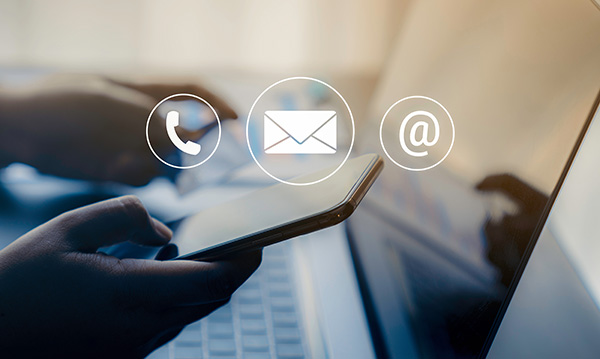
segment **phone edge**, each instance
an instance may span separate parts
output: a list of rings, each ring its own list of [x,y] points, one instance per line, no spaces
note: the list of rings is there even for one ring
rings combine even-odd
[[[381,156],[375,154],[373,159],[366,168],[360,179],[349,192],[346,198],[336,205],[324,211],[305,218],[297,222],[293,223],[294,228],[286,229],[285,227],[290,226],[290,223],[248,236],[233,240],[224,245],[207,249],[207,250],[195,252],[182,256],[178,256],[170,260],[185,260],[208,261],[214,260],[231,254],[260,249],[273,244],[302,235],[310,233],[333,226],[342,222],[351,216],[374,183],[383,169],[384,162]],[[326,218],[321,218],[324,214],[328,214]]]

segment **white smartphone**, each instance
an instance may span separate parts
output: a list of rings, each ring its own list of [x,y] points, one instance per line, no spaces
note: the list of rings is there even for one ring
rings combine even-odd
[[[333,176],[316,184],[305,186],[294,186],[286,184],[277,184],[257,191],[238,199],[203,211],[184,219],[175,231],[172,243],[178,247],[179,255],[175,259],[210,260],[230,254],[259,248],[294,237],[338,224],[346,219],[352,214],[383,168],[383,160],[377,154],[368,154],[349,160]],[[310,175],[314,178],[324,177],[329,171],[324,171]]]

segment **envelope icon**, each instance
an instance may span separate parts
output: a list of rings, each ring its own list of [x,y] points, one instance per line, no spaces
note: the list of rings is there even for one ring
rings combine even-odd
[[[264,149],[266,154],[332,154],[336,153],[337,145],[337,116],[335,111],[328,110],[318,111],[300,111],[266,111],[264,115]]]

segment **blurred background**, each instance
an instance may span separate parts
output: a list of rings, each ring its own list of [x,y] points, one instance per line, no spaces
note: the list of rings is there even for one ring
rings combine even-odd
[[[547,118],[568,114],[579,117],[586,110],[591,98],[576,98],[580,86],[595,87],[595,77],[588,75],[594,62],[586,60],[575,70],[569,64],[595,54],[588,44],[591,28],[579,23],[576,38],[563,30],[576,22],[578,10],[565,4],[544,5],[537,1],[525,3],[514,1],[480,4],[470,1],[448,4],[433,1],[353,0],[227,1],[159,0],[147,1],[1,0],[0,8],[0,66],[5,84],[25,71],[43,70],[108,74],[123,78],[161,78],[198,79],[225,97],[244,116],[259,91],[280,78],[298,75],[313,76],[332,83],[349,101],[360,129],[366,117],[380,119],[387,108],[398,99],[411,95],[447,96],[456,85],[462,88],[459,103],[450,114],[469,124],[467,138],[483,145],[495,140],[482,135],[493,122],[502,127],[507,121],[521,122],[524,117],[520,110],[538,117],[538,111],[547,111]],[[539,176],[562,151],[550,152],[530,142],[515,141],[515,147],[505,154],[512,156],[535,147],[545,150],[535,154],[537,164],[524,166],[519,170],[522,177],[551,187],[553,182]],[[470,152],[460,140],[455,151],[461,155],[448,158],[460,172],[477,181],[488,171],[480,167],[490,152]],[[526,137],[557,143],[575,138],[579,128],[557,120],[545,119],[552,123],[551,135],[542,140],[535,133],[535,126],[526,126],[518,133]],[[562,97],[557,108],[525,99],[519,92],[507,93],[516,77],[539,100]],[[494,94],[481,90],[481,84],[500,83]],[[490,111],[488,105],[490,97],[495,97],[498,108]],[[548,32],[543,40],[534,28]],[[389,75],[377,82],[384,70]],[[477,120],[482,116],[491,116],[483,122]],[[467,102],[483,104],[466,107]],[[507,109],[507,103],[520,108]],[[473,126],[479,122],[487,128]],[[533,17],[541,11],[545,16]],[[470,61],[479,61],[475,68]],[[546,71],[556,65],[556,71]]]
[[[21,69],[66,72],[98,73],[127,78],[199,78],[217,92],[237,94],[228,100],[239,110],[247,110],[257,93],[253,93],[245,99],[242,88],[247,81],[265,86],[281,78],[296,75],[311,75],[326,81],[336,78],[335,86],[351,101],[353,112],[361,118],[378,76],[389,53],[402,19],[407,1],[380,0],[370,1],[265,0],[255,1],[232,0],[220,1],[200,0],[119,1],[33,0],[1,0],[0,8],[0,66],[5,84],[12,79],[23,81]]]
[[[165,0],[151,1],[137,0],[124,2],[116,0],[82,2],[74,0],[2,0],[0,6],[0,64],[4,66],[50,66],[61,69],[95,71],[131,69],[188,73],[192,71],[234,71],[268,73],[290,71],[312,71],[372,75],[378,73],[386,57],[399,24],[402,1],[382,0],[369,1],[267,0],[254,1],[232,0],[219,1]]]

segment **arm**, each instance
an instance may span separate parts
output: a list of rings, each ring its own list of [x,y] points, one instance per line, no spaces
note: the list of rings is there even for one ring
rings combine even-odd
[[[36,168],[42,172],[64,177],[96,181],[113,181],[142,186],[163,173],[163,167],[153,156],[147,146],[145,138],[146,121],[154,105],[165,97],[174,93],[187,92],[201,96],[211,103],[223,119],[238,117],[234,111],[219,97],[197,85],[143,85],[118,82],[95,76],[55,76],[31,87],[20,89],[0,89],[0,165],[4,166],[12,162],[23,162]],[[172,146],[164,130],[164,119],[158,118],[151,121],[150,131],[157,134],[156,149],[164,151],[172,150]]]

